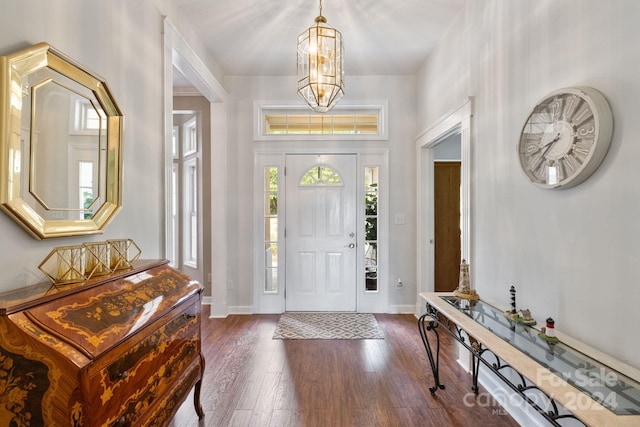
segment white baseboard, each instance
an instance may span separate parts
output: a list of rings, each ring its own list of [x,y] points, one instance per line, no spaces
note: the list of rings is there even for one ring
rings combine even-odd
[[[212,297],[208,296],[204,296],[201,304],[211,306],[211,315],[208,317],[215,318],[225,318],[229,315],[248,315],[255,314],[252,306],[230,306],[219,304],[215,304]],[[415,306],[411,305],[395,305],[389,307],[385,314],[414,314]]]
[[[254,314],[253,311],[253,307],[251,306],[230,306],[229,309],[229,314],[240,315],[249,315]]]
[[[415,305],[392,305],[388,307],[387,315],[388,314],[415,314]]]
[[[224,304],[219,304],[213,303],[212,297],[203,297],[202,305],[210,305],[210,318],[226,318],[229,314],[229,307]]]
[[[213,298],[209,296],[205,296],[202,300],[202,305],[208,305],[211,307],[210,314],[209,318],[225,318],[231,315],[248,315],[253,314],[253,306],[230,306],[222,304],[216,304],[213,302]]]

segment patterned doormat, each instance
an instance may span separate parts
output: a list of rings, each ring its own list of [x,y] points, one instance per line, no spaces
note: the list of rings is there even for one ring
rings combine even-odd
[[[343,313],[292,312],[281,314],[273,339],[384,339],[384,335],[380,329],[374,315],[362,313]]]

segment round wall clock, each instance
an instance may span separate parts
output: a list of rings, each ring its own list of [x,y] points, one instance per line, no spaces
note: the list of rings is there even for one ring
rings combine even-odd
[[[575,87],[557,90],[544,97],[533,109],[522,129],[518,146],[518,153],[521,167],[531,182],[540,187],[547,189],[572,187],[582,182],[596,170],[606,155],[610,144],[613,128],[613,121],[610,107],[603,95],[595,89],[587,87]]]

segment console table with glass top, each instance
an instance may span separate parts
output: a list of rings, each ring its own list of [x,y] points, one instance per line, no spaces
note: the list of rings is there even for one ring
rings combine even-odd
[[[509,320],[504,314],[504,310],[484,301],[471,301],[459,298],[450,293],[421,293],[420,297],[426,301],[426,313],[419,318],[418,325],[434,377],[434,386],[429,388],[432,394],[446,386],[440,382],[439,372],[440,330],[447,332],[467,349],[472,355],[473,392],[478,393],[478,375],[481,364],[486,366],[525,402],[530,405],[554,426],[608,426],[623,427],[640,426],[640,371],[563,334],[558,334],[560,342],[553,344],[540,337],[538,328],[519,324]],[[435,347],[427,339],[430,331],[435,337]]]

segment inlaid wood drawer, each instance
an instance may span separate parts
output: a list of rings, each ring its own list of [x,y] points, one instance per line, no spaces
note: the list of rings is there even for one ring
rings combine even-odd
[[[96,369],[89,369],[89,388],[86,393],[88,405],[97,419],[104,420],[106,425],[134,425],[140,415],[146,413],[158,398],[167,392],[200,354],[200,315],[195,304],[186,305],[185,309],[166,324],[151,332],[134,344],[114,361],[111,354],[96,362]]]

